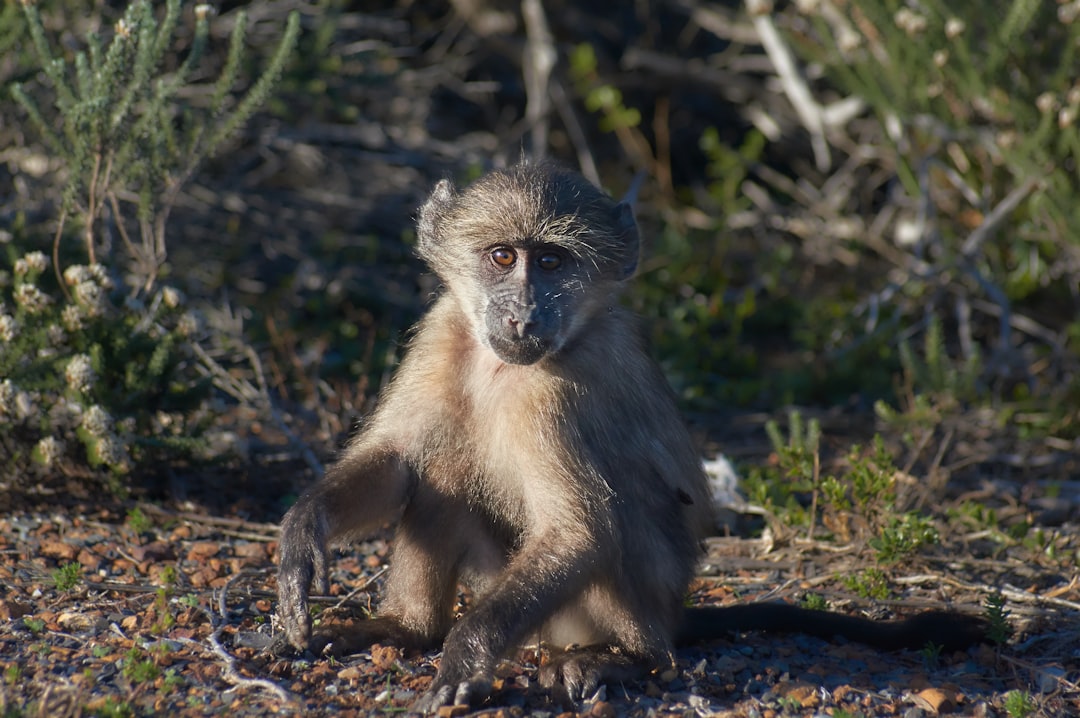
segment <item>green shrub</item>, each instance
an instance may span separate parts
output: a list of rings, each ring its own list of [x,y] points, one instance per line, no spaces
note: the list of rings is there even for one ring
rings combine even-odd
[[[168,451],[189,454],[204,445],[198,438],[207,418],[201,408],[209,395],[210,383],[197,369],[192,344],[201,328],[199,314],[185,310],[182,294],[166,285],[155,290],[148,305],[121,293],[103,265],[70,265],[63,273],[69,296],[60,292],[48,268],[49,260],[40,251],[0,263],[9,267],[7,286],[0,286],[0,384],[0,444],[13,460],[0,468],[4,476],[54,472],[61,468],[81,465],[113,474],[127,474],[139,463]]]
[[[1062,399],[1080,394],[1075,370],[1080,362],[1080,325],[1076,290],[1080,277],[1075,260],[1080,234],[1080,178],[1075,169],[1080,159],[1080,88],[1074,70],[1080,38],[1080,23],[1074,5],[1011,0],[988,5],[970,0],[912,4],[897,0],[854,0],[838,6],[804,3],[802,18],[790,20],[790,39],[807,61],[819,65],[841,93],[863,99],[879,123],[877,169],[896,174],[892,207],[900,208],[889,229],[896,283],[868,287],[900,318],[902,328],[927,332],[921,361],[904,341],[900,357],[917,393],[934,393],[938,409],[942,399],[985,402],[989,397],[1047,409],[1051,413],[1039,430],[1075,434],[1080,428],[1075,402]]]
[[[68,215],[78,219],[89,264],[98,263],[98,224],[107,217],[117,231],[144,288],[151,289],[167,257],[166,229],[168,217],[185,182],[264,101],[283,70],[299,31],[298,15],[294,12],[268,67],[240,101],[231,96],[242,63],[246,14],[238,12],[225,65],[204,106],[196,107],[180,99],[201,61],[207,44],[211,6],[202,4],[195,7],[196,27],[186,56],[177,69],[168,72],[164,66],[180,16],[181,0],[169,0],[159,22],[148,0],[137,0],[129,5],[107,46],[97,34],[87,37],[87,50],[75,53],[72,63],[57,55],[50,45],[35,2],[22,3],[37,62],[51,85],[51,109],[29,94],[20,82],[10,90],[42,137],[48,150],[64,161],[68,173],[53,254],[55,260]]]
[[[75,561],[65,563],[59,568],[52,572],[52,577],[57,589],[61,591],[69,591],[75,588],[81,580],[81,573],[82,567],[80,563]]]
[[[159,19],[148,0],[137,0],[129,5],[108,41],[94,34],[87,38],[85,50],[72,53],[54,51],[34,1],[20,3],[30,45],[45,83],[14,84],[9,88],[51,154],[63,163],[63,191],[50,257],[40,250],[48,241],[16,225],[0,255],[0,450],[13,459],[0,466],[0,479],[55,472],[119,476],[153,464],[157,458],[203,452],[208,444],[199,438],[211,419],[206,407],[211,387],[198,341],[207,329],[198,312],[187,309],[182,293],[160,282],[167,256],[168,217],[185,182],[265,100],[284,67],[299,32],[298,14],[293,13],[266,69],[242,98],[233,96],[243,57],[246,17],[238,11],[225,63],[218,80],[204,92],[193,92],[206,45],[211,7],[195,6],[195,28],[182,61],[172,57],[182,3],[168,0]],[[183,98],[204,97],[199,107]],[[75,228],[81,243],[69,242]],[[105,241],[106,230],[120,242]]]

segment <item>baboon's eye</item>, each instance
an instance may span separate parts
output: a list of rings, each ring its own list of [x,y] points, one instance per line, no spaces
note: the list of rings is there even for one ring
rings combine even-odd
[[[546,271],[551,271],[556,269],[562,265],[562,258],[556,252],[547,252],[537,256],[536,263],[539,268]]]
[[[498,265],[504,267],[510,267],[515,263],[517,256],[513,249],[506,247],[499,247],[491,251],[490,256],[493,262]]]

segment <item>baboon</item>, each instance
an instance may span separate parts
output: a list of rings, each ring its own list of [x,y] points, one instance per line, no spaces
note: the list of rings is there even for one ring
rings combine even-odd
[[[297,649],[348,653],[382,641],[410,647],[443,647],[442,661],[432,684],[412,708],[428,713],[445,704],[473,703],[487,697],[497,662],[528,639],[558,648],[538,677],[544,686],[561,686],[574,701],[589,696],[601,682],[636,678],[654,668],[671,666],[674,641],[719,635],[733,629],[770,627],[831,636],[839,632],[883,647],[977,640],[978,620],[933,613],[894,625],[770,604],[683,611],[684,597],[700,553],[699,540],[711,527],[711,509],[700,458],[661,371],[648,354],[635,316],[618,303],[618,294],[639,264],[639,234],[630,201],[616,202],[573,171],[542,162],[493,171],[461,191],[441,180],[418,214],[418,252],[445,287],[417,327],[401,365],[370,419],[323,478],[284,517],[280,544],[279,613],[287,642]],[[326,591],[328,544],[346,543],[396,519],[393,558],[378,616],[334,633],[312,633],[306,595],[312,583]],[[472,606],[456,623],[452,614],[459,582],[473,591]]]

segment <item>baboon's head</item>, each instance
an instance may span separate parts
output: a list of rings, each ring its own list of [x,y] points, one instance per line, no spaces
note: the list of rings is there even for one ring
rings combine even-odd
[[[440,181],[420,211],[418,226],[418,252],[456,298],[471,323],[475,336],[507,364],[531,364],[572,345],[576,332],[588,317],[609,307],[622,283],[634,274],[639,257],[639,235],[630,205],[617,202],[576,173],[546,164],[526,164],[491,172],[458,193],[448,180]]]

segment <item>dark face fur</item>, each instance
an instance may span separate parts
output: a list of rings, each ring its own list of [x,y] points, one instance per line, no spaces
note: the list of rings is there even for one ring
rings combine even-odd
[[[483,319],[486,343],[503,362],[514,364],[532,364],[551,352],[558,351],[567,337],[566,325],[573,317],[569,310],[580,284],[572,279],[575,274],[575,259],[559,246],[518,242],[494,247],[480,260],[484,283],[488,288],[486,299],[478,308]]]
[[[491,174],[457,194],[449,181],[441,181],[421,210],[418,224],[419,252],[455,296],[472,324],[473,334],[502,361],[511,364],[532,364],[571,345],[578,328],[592,315],[610,305],[624,280],[633,274],[638,259],[638,234],[630,206],[616,202],[575,174],[542,164],[525,172],[520,167]]]

